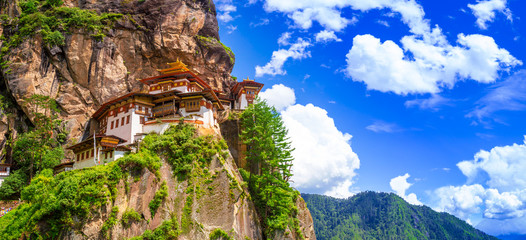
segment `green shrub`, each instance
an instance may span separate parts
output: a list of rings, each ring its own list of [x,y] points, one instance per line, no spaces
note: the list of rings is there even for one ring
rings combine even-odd
[[[160,206],[163,201],[164,201],[168,194],[168,189],[166,184],[167,183],[163,181],[159,190],[157,190],[155,194],[153,199],[150,201],[149,206],[152,217],[156,214],[157,210]]]
[[[177,220],[174,216],[173,218],[165,221],[158,227],[154,230],[152,232],[151,230],[147,230],[140,236],[134,237],[129,240],[176,240],[180,234],[181,232],[178,227]]]
[[[141,220],[142,218],[142,216],[133,209],[126,209],[121,218],[121,222],[124,227],[128,227],[130,226],[132,222],[137,222]]]
[[[117,218],[118,208],[119,207],[115,206],[112,209],[112,210],[109,217],[103,224],[101,228],[101,231],[104,237],[104,238],[108,239],[110,236],[108,232],[109,230],[115,226],[117,222]]]
[[[62,46],[66,43],[64,43],[65,38],[60,31],[54,31],[52,32],[47,34],[43,34],[45,35],[44,40],[49,46]]]
[[[210,240],[233,240],[233,238],[228,235],[225,231],[219,228],[218,228],[211,232],[209,236]]]

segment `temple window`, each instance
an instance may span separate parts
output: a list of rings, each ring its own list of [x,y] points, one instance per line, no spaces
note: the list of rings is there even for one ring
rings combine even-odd
[[[126,124],[129,124],[130,120],[130,116],[129,114],[126,118]]]
[[[200,107],[200,101],[198,100],[193,100],[195,101],[190,101],[186,102],[186,107],[185,105],[186,111],[199,111]]]
[[[123,126],[125,122],[124,119],[126,118],[122,117],[121,120],[121,126]]]
[[[119,119],[116,119],[115,121],[116,125],[115,123],[115,127],[116,129],[119,125]]]
[[[115,128],[114,127],[114,121],[111,121],[111,129]]]

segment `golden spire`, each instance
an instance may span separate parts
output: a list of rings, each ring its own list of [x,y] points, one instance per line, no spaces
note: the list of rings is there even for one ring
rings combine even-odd
[[[156,69],[162,74],[166,74],[184,72],[189,71],[186,64],[182,63],[178,58],[176,62],[168,63],[166,64],[170,66],[170,68],[162,69]]]
[[[255,81],[248,78],[250,77],[245,78],[247,79],[243,79],[243,81]]]

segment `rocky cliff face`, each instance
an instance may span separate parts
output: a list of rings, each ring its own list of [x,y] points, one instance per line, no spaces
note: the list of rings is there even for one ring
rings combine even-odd
[[[165,68],[167,63],[180,59],[192,70],[216,89],[227,89],[232,82],[230,75],[234,62],[234,54],[219,42],[218,28],[214,3],[208,0],[158,0],[136,1],[88,0],[79,1],[65,0],[64,6],[93,10],[99,13],[119,13],[123,15],[106,34],[102,41],[96,39],[84,30],[76,29],[65,35],[64,46],[49,47],[39,35],[25,40],[17,48],[10,49],[2,61],[10,63],[8,68],[3,68],[0,74],[0,82],[26,115],[31,115],[24,104],[24,99],[34,94],[50,96],[56,99],[63,119],[67,120],[70,137],[79,137],[91,114],[102,104],[110,99],[128,92],[142,89],[142,83],[136,80],[159,74],[156,69]],[[18,5],[18,0],[2,0],[0,4],[0,14],[6,14],[12,18],[20,16],[21,9]],[[7,30],[0,26],[0,34],[8,35]]]
[[[64,6],[93,10],[98,13],[110,12],[123,14],[106,33],[103,39],[94,38],[86,29],[71,29],[64,36],[64,45],[50,46],[39,34],[23,40],[18,46],[6,49],[0,62],[9,65],[0,69],[0,92],[11,105],[0,117],[0,149],[4,146],[7,136],[16,137],[17,131],[24,131],[32,124],[30,120],[32,115],[24,99],[34,94],[50,96],[56,99],[62,119],[66,120],[69,138],[78,138],[87,125],[90,117],[100,105],[112,98],[129,92],[142,90],[143,86],[138,80],[158,74],[156,69],[165,68],[167,63],[180,59],[194,72],[216,89],[227,91],[233,82],[230,75],[235,59],[233,53],[219,41],[218,28],[214,3],[208,0],[125,0],[121,1],[105,0],[64,0]],[[104,238],[100,234],[104,224],[111,217],[112,207],[118,207],[116,219],[121,219],[125,209],[133,209],[141,214],[141,220],[125,225],[117,224],[108,231],[111,239],[122,239],[138,235],[157,228],[165,221],[176,216],[180,219],[189,195],[186,191],[190,183],[186,181],[178,181],[173,177],[168,165],[164,164],[161,170],[161,180],[145,169],[134,179],[130,178],[118,186],[118,194],[112,206],[102,209],[98,216],[91,219],[80,229],[66,233],[64,239],[95,239]],[[191,228],[184,230],[178,239],[207,239],[213,229],[232,229],[231,234],[236,239],[262,239],[262,231],[252,201],[246,197],[246,190],[232,184],[242,181],[230,156],[224,163],[214,159],[208,170],[217,178],[207,184],[206,193],[194,198],[194,202],[190,207]],[[306,239],[315,239],[312,218],[301,198],[297,202],[301,230]],[[164,201],[156,215],[152,217],[148,206],[162,182],[166,182],[168,189],[168,198]],[[12,18],[20,17],[22,11],[17,0],[0,0],[0,15],[4,14]],[[0,25],[0,36],[6,36],[20,29],[12,26]],[[275,239],[293,239],[290,229],[288,233],[276,233]],[[1,42],[2,49],[7,42]]]

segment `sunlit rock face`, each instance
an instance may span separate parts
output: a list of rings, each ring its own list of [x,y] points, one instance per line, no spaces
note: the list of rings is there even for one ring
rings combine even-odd
[[[144,85],[136,80],[158,75],[157,69],[167,68],[166,63],[181,60],[194,72],[213,87],[219,90],[228,90],[232,82],[230,75],[235,59],[233,54],[219,42],[218,28],[214,2],[206,0],[165,0],[125,1],[95,0],[77,1],[65,0],[64,6],[93,10],[99,13],[111,12],[124,14],[122,18],[116,21],[113,28],[108,32],[102,41],[96,40],[83,30],[72,30],[70,34],[65,35],[65,45],[60,47],[48,47],[39,36],[26,40],[16,48],[10,50],[3,60],[10,61],[9,67],[1,70],[0,81],[26,115],[32,115],[28,112],[29,106],[25,105],[22,100],[34,94],[48,95],[56,99],[63,119],[68,121],[67,125],[71,137],[79,137],[91,115],[102,104],[108,100],[131,91],[141,91]],[[9,0],[1,3],[0,13],[15,17],[19,16],[20,10],[16,0]],[[8,34],[5,30],[6,26],[0,26],[0,34]]]

